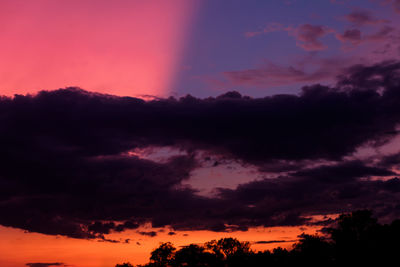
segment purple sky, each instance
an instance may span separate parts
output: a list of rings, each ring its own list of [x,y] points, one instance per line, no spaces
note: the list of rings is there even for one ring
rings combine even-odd
[[[352,64],[377,62],[383,59],[393,59],[399,57],[398,37],[399,33],[398,25],[400,21],[395,1],[376,1],[356,0],[352,1],[306,0],[285,1],[281,0],[266,1],[254,0],[244,1],[233,0],[231,1],[202,1],[186,47],[181,68],[172,90],[179,95],[190,94],[203,97],[214,96],[229,90],[237,90],[250,96],[260,96],[284,93],[298,93],[301,85],[317,82],[331,82],[341,69]],[[249,80],[242,79],[244,74]]]

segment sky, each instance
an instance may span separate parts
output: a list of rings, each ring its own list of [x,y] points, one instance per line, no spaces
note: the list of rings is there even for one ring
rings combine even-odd
[[[0,181],[0,252],[0,266],[14,267],[87,266],[110,266],[127,261],[136,264],[147,263],[150,251],[163,241],[170,241],[179,246],[230,236],[251,242],[253,249],[267,249],[280,246],[289,248],[301,233],[318,233],[340,213],[369,208],[385,222],[400,217],[400,126],[400,1],[396,0],[220,0],[118,0],[114,1],[66,0],[0,0],[0,139],[2,143]]]

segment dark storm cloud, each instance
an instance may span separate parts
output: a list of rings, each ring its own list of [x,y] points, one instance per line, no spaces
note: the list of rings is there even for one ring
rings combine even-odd
[[[400,120],[400,62],[386,62],[372,66],[355,66],[342,75],[336,87],[316,85],[304,87],[300,95],[279,95],[262,98],[249,98],[233,92],[214,98],[200,99],[190,96],[149,101],[126,97],[117,97],[86,92],[75,88],[40,93],[34,96],[3,97],[0,101],[0,138],[1,142],[0,195],[0,224],[36,232],[80,238],[95,238],[112,242],[103,235],[128,229],[137,229],[141,224],[151,222],[154,227],[171,226],[173,230],[206,229],[216,231],[245,231],[250,226],[297,225],[311,222],[303,215],[332,213],[354,208],[371,207],[388,216],[399,213],[399,181],[388,165],[343,160],[363,144],[381,145],[392,137]],[[274,178],[239,185],[237,189],[219,189],[216,196],[207,198],[195,194],[194,190],[180,185],[200,163],[196,155],[198,151],[256,166],[263,171],[273,170],[270,163],[291,164],[275,168],[289,172]],[[158,162],[131,153],[132,149],[165,146],[180,149],[183,154]],[[313,167],[303,164],[314,160],[336,163]],[[382,177],[387,181],[369,180],[369,176]]]
[[[310,215],[325,214],[349,211],[356,209],[371,208],[380,213],[382,217],[392,219],[400,214],[399,206],[400,200],[400,181],[397,177],[386,181],[353,179],[345,180],[338,176],[332,176],[323,178],[305,177],[283,176],[276,179],[268,179],[260,181],[256,181],[240,185],[236,190],[226,189],[220,189],[220,198],[228,200],[234,203],[241,203],[242,214],[247,214],[240,219],[242,224],[251,225],[257,221],[256,225],[264,221],[264,226],[288,225],[298,225],[310,223],[312,222],[303,215]],[[234,221],[234,217],[229,218]]]

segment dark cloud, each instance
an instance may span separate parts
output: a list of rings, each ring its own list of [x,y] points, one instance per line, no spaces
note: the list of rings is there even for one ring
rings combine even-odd
[[[279,225],[297,225],[308,224],[312,222],[304,215],[330,214],[364,208],[373,208],[384,217],[392,219],[400,215],[398,207],[400,203],[399,178],[394,178],[386,181],[376,180],[350,179],[344,179],[339,175],[328,174],[323,177],[317,176],[317,178],[312,175],[308,176],[283,176],[276,179],[267,179],[260,181],[256,181],[240,185],[236,190],[226,189],[220,189],[220,198],[228,200],[235,203],[241,203],[241,213],[247,215],[242,217],[242,224],[250,224],[256,221],[259,223],[264,222],[264,226]]]
[[[349,162],[345,162],[340,164],[332,165],[319,166],[314,168],[301,170],[292,174],[293,176],[302,177],[306,177],[310,179],[329,182],[336,182],[340,179],[347,181],[363,177],[378,176],[392,176],[397,174],[393,172],[384,168],[367,166],[360,161],[351,161]]]
[[[44,267],[59,266],[66,266],[62,263],[55,262],[57,263],[27,263],[26,266],[33,267]]]
[[[134,98],[96,94],[73,88],[40,93],[33,96],[3,97],[0,101],[0,138],[2,145],[0,176],[0,224],[46,234],[83,238],[97,238],[107,242],[106,234],[137,228],[142,224],[151,222],[154,227],[171,226],[173,230],[206,229],[216,231],[243,231],[252,226],[295,225],[310,223],[305,215],[335,213],[348,209],[369,207],[387,215],[399,213],[399,181],[387,166],[345,159],[363,145],[377,146],[383,144],[392,138],[400,119],[400,62],[385,62],[371,66],[354,66],[341,76],[335,87],[316,85],[304,87],[300,95],[279,95],[262,98],[250,98],[233,91],[215,98],[199,99],[191,96],[145,101]],[[200,152],[256,166],[263,170],[273,170],[270,163],[277,162],[283,165],[276,168],[277,178],[255,181],[239,185],[237,189],[218,189],[214,197],[199,196],[193,189],[180,185],[200,164],[196,155]],[[135,148],[173,147],[182,153],[157,162],[140,156]],[[315,167],[304,163],[321,161],[331,163]],[[370,180],[370,176],[382,177],[386,180]],[[283,175],[278,170],[286,170]]]
[[[138,233],[145,236],[153,237],[157,236],[157,232],[153,231],[146,231],[148,232],[144,231],[139,231]]]
[[[388,168],[392,167],[397,166],[400,164],[400,153],[390,154],[392,155],[383,156],[380,160],[380,165],[384,166]]]
[[[256,241],[251,244],[269,244],[280,243],[291,242],[295,242],[298,240],[271,240],[267,241]]]

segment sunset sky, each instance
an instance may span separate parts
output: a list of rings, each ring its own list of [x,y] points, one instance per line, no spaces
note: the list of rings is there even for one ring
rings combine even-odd
[[[151,250],[161,242],[170,241],[179,246],[233,236],[251,243],[253,249],[269,249],[277,246],[290,247],[301,233],[317,233],[340,213],[369,208],[385,222],[400,217],[400,75],[400,0],[394,0],[46,0],[0,0],[0,138],[1,142],[0,195],[0,267],[49,267],[54,266],[105,267],[128,261],[134,264],[147,263]]]

